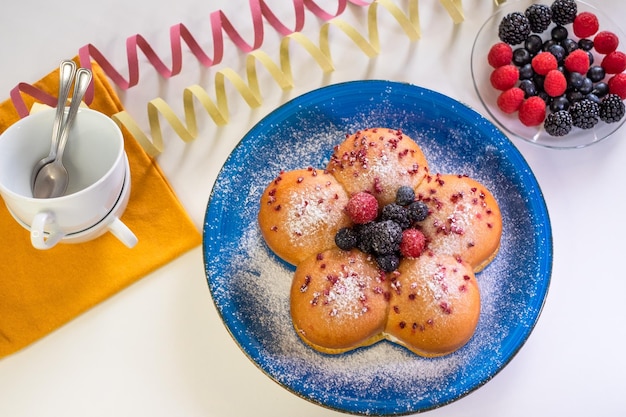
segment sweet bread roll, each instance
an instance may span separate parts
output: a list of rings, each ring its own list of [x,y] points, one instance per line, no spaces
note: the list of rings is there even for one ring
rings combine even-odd
[[[459,262],[454,257],[443,255],[430,256],[423,255],[415,259],[403,259],[397,273],[392,277],[389,315],[385,330],[386,337],[390,340],[404,346],[418,355],[428,357],[442,356],[455,351],[467,343],[473,335],[479,319],[480,311],[480,300],[479,289],[471,266],[464,262]]]
[[[331,354],[336,354],[374,343],[381,340],[387,318],[389,290],[389,282],[385,279],[385,275],[367,255],[357,250],[347,251],[334,248],[308,258],[297,266],[292,284],[290,296],[291,315],[296,332],[304,342],[318,351]]]
[[[321,170],[310,168],[280,173],[266,188],[261,197],[258,221],[261,232],[268,246],[281,258],[291,264],[296,265],[311,255],[316,254],[334,246],[334,236],[339,229],[351,223],[344,209],[348,201],[348,195],[333,176]]]
[[[401,186],[417,187],[428,172],[428,166],[427,161],[420,147],[408,136],[404,134],[399,130],[384,128],[372,128],[359,131],[349,136],[340,144],[336,146],[326,169],[344,186],[349,195],[362,191],[368,191],[376,197],[381,207],[394,201],[397,189]]]
[[[472,265],[474,272],[479,272],[495,257],[499,249],[502,230],[502,221],[500,209],[495,199],[485,186],[477,181],[466,176],[458,175],[437,175],[428,175],[416,190],[416,198],[426,203],[429,208],[429,214],[427,218],[421,225],[423,233],[429,237],[428,249],[433,253],[457,256]]]

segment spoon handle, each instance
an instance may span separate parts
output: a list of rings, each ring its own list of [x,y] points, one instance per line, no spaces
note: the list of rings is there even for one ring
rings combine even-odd
[[[52,133],[52,140],[50,152],[50,155],[55,156],[57,152],[61,129],[63,118],[64,120],[65,109],[67,101],[76,71],[76,64],[71,60],[65,60],[60,65],[59,72],[60,80],[59,84],[60,84],[58,99]]]
[[[57,159],[62,159],[62,157],[69,133],[85,93],[92,79],[92,74],[90,70],[83,68],[79,68],[76,73],[76,81],[74,86],[74,90],[66,120],[62,125],[57,150]]]

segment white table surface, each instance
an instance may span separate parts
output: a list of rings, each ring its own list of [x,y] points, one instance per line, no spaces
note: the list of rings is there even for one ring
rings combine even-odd
[[[211,299],[204,272],[201,247],[196,248],[23,350],[0,360],[0,416],[121,416],[223,416],[341,416],[297,397],[270,380],[243,355],[222,324]],[[537,176],[549,208],[554,236],[554,267],[551,287],[541,318],[526,344],[510,364],[483,387],[449,406],[425,413],[430,416],[618,416],[625,412],[626,328],[624,254],[626,234],[624,180],[626,176],[626,128],[607,140],[585,150],[551,151],[512,138]],[[165,127],[165,150],[157,159],[200,231],[211,185],[226,156],[245,132],[271,110],[299,94],[335,82],[373,78],[406,81],[446,94],[484,113],[472,84],[469,67],[471,44],[482,22],[494,11],[492,0],[464,0],[465,21],[456,27],[437,0],[421,0],[422,38],[411,44],[384,10],[380,12],[382,53],[372,60],[361,53],[338,31],[331,37],[335,71],[324,76],[310,57],[294,46],[293,58],[295,89],[283,93],[261,69],[263,106],[252,111],[231,88],[228,96],[232,122],[219,130],[207,116],[200,124],[201,135],[187,145]],[[252,37],[249,8],[246,0],[214,1],[184,0],[166,2],[161,0],[67,0],[62,3],[33,0],[4,3],[0,17],[0,95],[5,98],[19,81],[35,82],[88,42],[94,44],[123,74],[127,74],[125,39],[139,32],[150,42],[166,63],[170,63],[169,27],[183,22],[211,53],[209,15],[220,8],[249,41]],[[186,50],[182,73],[164,81],[140,54],[140,84],[119,94],[127,109],[147,132],[146,102],[160,95],[182,116],[182,90],[195,82],[212,92],[215,69],[230,67],[244,75],[244,55],[227,39],[223,64],[204,70]],[[622,23],[626,17],[626,1],[602,0],[600,4]],[[365,33],[364,10],[352,6],[341,16]],[[291,2],[283,0],[265,1],[288,23],[293,16]],[[303,32],[316,41],[322,22],[307,11]],[[267,28],[262,49],[276,59],[279,35]],[[332,12],[335,0],[317,1]]]

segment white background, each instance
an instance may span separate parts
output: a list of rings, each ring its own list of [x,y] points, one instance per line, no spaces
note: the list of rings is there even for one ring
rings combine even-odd
[[[270,380],[243,355],[222,325],[210,297],[203,268],[202,251],[199,246],[20,352],[0,360],[0,416],[152,416],[219,417],[268,416],[341,416],[297,397]],[[426,414],[430,416],[528,416],[532,415],[617,416],[626,412],[624,388],[626,328],[624,254],[626,233],[624,180],[626,176],[626,129],[622,129],[607,140],[587,149],[568,151],[547,150],[512,138],[537,176],[550,212],[554,237],[554,265],[551,289],[540,321],[522,350],[500,374],[474,393],[450,405]],[[264,115],[290,98],[324,85],[348,80],[376,78],[410,82],[448,95],[485,113],[471,83],[470,50],[476,33],[495,8],[491,0],[464,0],[465,21],[456,27],[437,0],[420,0],[421,40],[410,42],[386,12],[380,10],[382,52],[371,60],[338,31],[331,36],[335,72],[324,75],[308,55],[293,47],[294,90],[284,92],[261,70],[263,106],[253,110],[231,89],[229,95],[231,122],[219,130],[208,117],[199,117],[201,133],[195,141],[186,145],[164,125],[165,151],[157,160],[200,231],[213,180],[232,147]],[[221,9],[247,40],[252,39],[250,14],[246,0],[214,1],[182,0],[166,2],[161,0],[66,0],[62,3],[40,0],[27,0],[3,5],[0,20],[0,97],[6,97],[18,82],[35,82],[57,66],[62,59],[72,57],[88,42],[96,46],[124,76],[128,73],[124,42],[137,32],[147,39],[166,63],[170,63],[169,27],[183,22],[211,56],[210,13]],[[244,77],[245,55],[226,39],[223,63],[204,70],[184,47],[183,72],[170,80],[163,80],[140,54],[140,83],[128,91],[117,91],[126,107],[147,133],[146,102],[160,96],[182,117],[182,91],[188,85],[199,84],[212,93],[215,70],[229,66]],[[618,21],[626,21],[626,1],[604,0],[597,2]],[[365,33],[365,9],[352,6],[341,17]],[[287,23],[293,20],[291,1],[269,0],[265,2]],[[277,60],[279,37],[267,24],[263,50]],[[304,33],[316,42],[322,22],[307,11]],[[333,12],[332,0],[317,2]]]

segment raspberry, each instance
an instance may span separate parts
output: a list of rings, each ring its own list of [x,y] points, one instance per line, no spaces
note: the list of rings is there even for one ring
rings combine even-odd
[[[619,96],[615,94],[609,94],[601,101],[600,106],[599,116],[601,120],[607,123],[613,123],[621,120],[626,112],[625,104]]]
[[[561,71],[555,70],[551,70],[546,76],[544,80],[544,90],[548,95],[552,97],[556,97],[560,96],[566,92],[567,86],[567,82],[565,77]]]
[[[546,104],[544,100],[538,96],[533,96],[524,101],[520,107],[518,115],[519,119],[524,125],[529,126],[535,126],[539,125],[544,121],[546,114]]]
[[[511,45],[515,45],[524,41],[531,33],[530,23],[527,17],[523,14],[519,12],[514,12],[506,15],[499,24],[498,33],[500,40]]]
[[[574,103],[573,103],[569,110],[572,120],[573,125],[582,129],[590,129],[598,123],[599,119],[599,105],[595,102],[589,99],[583,99]]]
[[[598,53],[603,54],[607,54],[616,50],[619,44],[619,38],[614,33],[607,31],[601,31],[595,36],[594,41],[594,47]]]
[[[545,51],[539,53],[533,58],[531,63],[534,70],[536,74],[542,75],[546,75],[549,71],[557,69],[558,63],[556,57],[549,52]]]
[[[350,228],[342,228],[338,230],[335,236],[335,242],[338,247],[343,250],[349,250],[357,246],[357,234],[354,229]]]
[[[601,65],[604,69],[606,73],[611,74],[618,74],[623,72],[626,68],[626,54],[620,51],[613,51],[606,55],[603,59]]]
[[[599,24],[598,19],[594,13],[588,12],[581,12],[575,17],[573,24],[573,30],[575,35],[580,38],[587,38],[594,35],[599,29]]]
[[[564,64],[565,68],[570,72],[576,72],[582,74],[586,74],[589,68],[590,64],[589,55],[584,50],[578,49],[569,54],[565,59]]]
[[[378,203],[376,199],[373,195],[366,192],[358,192],[350,198],[346,206],[346,210],[348,215],[353,222],[357,224],[363,224],[375,220],[378,214]]]
[[[500,42],[493,45],[489,51],[488,56],[488,62],[493,68],[497,68],[505,65],[510,64],[513,57],[513,52],[511,46],[503,42]]]
[[[509,64],[496,68],[492,73],[490,77],[491,84],[495,89],[503,91],[513,87],[519,79],[519,69],[514,65]]]
[[[532,32],[537,33],[542,33],[548,28],[552,21],[552,13],[550,7],[545,5],[539,4],[534,4],[526,8],[525,15],[529,21]]]
[[[573,0],[556,0],[551,4],[552,18],[553,22],[559,25],[565,25],[569,24],[573,22],[577,14],[577,3]]]
[[[424,234],[420,230],[416,229],[408,229],[403,232],[401,241],[400,246],[400,251],[403,256],[409,258],[416,258],[420,256],[424,250],[426,244],[426,240]]]
[[[552,113],[547,116],[544,124],[544,128],[549,135],[554,136],[563,136],[567,134],[571,131],[572,127],[572,118],[569,112],[565,110],[562,110]]]
[[[608,80],[609,93],[618,95],[622,100],[626,99],[626,73],[621,73],[615,75]]]
[[[500,110],[507,114],[511,114],[517,111],[521,105],[525,98],[525,94],[523,90],[517,87],[514,87],[504,91],[500,94],[497,100],[497,104]]]

